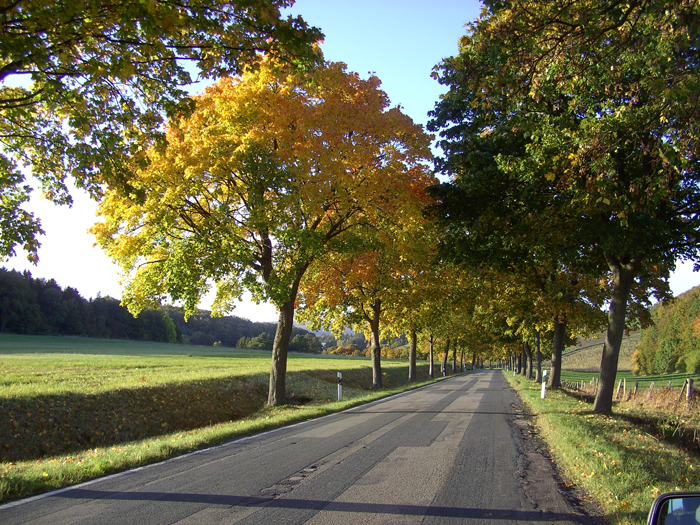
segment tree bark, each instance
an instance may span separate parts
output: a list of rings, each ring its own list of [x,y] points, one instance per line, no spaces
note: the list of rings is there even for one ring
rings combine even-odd
[[[286,404],[286,386],[285,388],[288,350],[294,323],[295,305],[300,282],[308,266],[307,264],[297,270],[295,278],[291,286],[289,298],[279,309],[278,322],[273,345],[268,397],[268,406],[276,406]]]
[[[554,316],[554,333],[551,364],[551,376],[548,383],[548,388],[561,388],[561,363],[565,332],[566,330],[566,320],[564,316]]]
[[[455,374],[456,372],[457,351],[457,345],[453,345],[452,364],[452,374]]]
[[[295,308],[296,292],[296,286],[293,297],[280,308],[277,327],[273,344],[271,369],[269,385],[268,402],[268,406],[276,406],[286,404],[286,395],[285,386],[287,363],[288,348],[293,327],[293,321]]]
[[[524,357],[523,352],[519,352],[518,355],[518,374],[524,376],[525,374],[525,368]]]
[[[525,375],[527,379],[533,379],[533,363],[532,354],[529,343],[525,340],[523,343],[523,350],[525,362]]]
[[[376,299],[372,307],[373,316],[370,323],[371,327],[371,339],[372,370],[373,374],[371,390],[375,390],[382,387],[381,360],[381,351],[379,330],[381,309],[381,299]]]
[[[446,366],[447,368],[447,362],[449,354],[450,343],[450,339],[448,338],[446,342],[444,353],[442,360],[441,367],[441,372],[443,376],[447,376]]]
[[[434,339],[432,334],[430,334],[429,339],[429,379],[433,379],[434,377],[434,370],[433,351],[433,347]]]
[[[417,343],[416,331],[413,328],[410,332],[409,362],[409,373],[408,382],[416,382],[416,365]]]
[[[541,384],[542,380],[542,357],[540,343],[540,335],[539,331],[535,331],[535,342],[536,364],[536,382]]]
[[[624,260],[606,254],[606,259],[613,274],[613,290],[608,319],[608,328],[606,334],[600,368],[598,389],[593,408],[593,413],[610,413],[612,410],[614,389],[620,348],[624,333],[627,305],[630,291],[636,274],[641,262],[641,258],[632,257]]]

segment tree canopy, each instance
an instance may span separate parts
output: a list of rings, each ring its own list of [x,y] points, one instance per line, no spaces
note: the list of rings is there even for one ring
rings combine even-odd
[[[392,109],[375,76],[363,81],[358,75],[346,72],[344,64],[330,63],[305,72],[293,71],[275,59],[263,57],[257,67],[236,78],[225,78],[204,92],[191,116],[169,122],[166,147],[148,150],[149,162],[145,169],[136,165],[131,180],[134,193],[113,189],[106,194],[99,209],[106,219],[92,230],[109,255],[121,264],[125,272],[124,301],[135,311],[166,298],[184,303],[186,311],[193,311],[211,283],[216,283],[215,312],[224,313],[247,288],[256,300],[268,300],[279,308],[280,315],[274,344],[269,404],[284,403],[284,381],[287,351],[299,287],[309,266],[330,250],[351,251],[358,244],[357,230],[381,223],[382,216],[400,214],[398,188],[424,188],[428,170],[424,160],[430,157],[428,136],[396,107]]]
[[[130,162],[147,163],[145,152],[151,144],[163,141],[162,122],[190,110],[193,102],[185,90],[192,82],[191,71],[197,70],[202,78],[216,78],[225,74],[241,72],[260,52],[306,67],[318,58],[311,45],[323,36],[317,28],[310,28],[300,17],[283,19],[279,10],[292,4],[293,0],[256,0],[240,2],[205,0],[118,2],[102,0],[17,0],[3,7],[0,29],[0,186],[3,196],[0,206],[0,257],[13,255],[18,245],[28,252],[29,260],[37,260],[38,237],[42,232],[38,219],[21,208],[30,193],[22,167],[28,167],[41,184],[44,194],[56,203],[71,203],[66,181],[72,176],[76,185],[98,196],[106,186],[128,186]]]
[[[451,89],[437,105],[429,129],[441,132],[444,155],[439,167],[454,178],[452,183],[439,189],[445,205],[442,214],[450,225],[451,251],[468,256],[470,248],[503,268],[517,264],[550,266],[560,264],[598,278],[610,278],[612,285],[608,332],[601,368],[601,385],[594,410],[604,412],[611,410],[613,385],[630,290],[646,277],[669,273],[678,258],[698,260],[700,196],[697,135],[700,74],[696,48],[700,29],[698,5],[687,2],[597,2],[578,0],[571,2],[491,2],[460,43],[460,55],[443,61],[435,74]]]

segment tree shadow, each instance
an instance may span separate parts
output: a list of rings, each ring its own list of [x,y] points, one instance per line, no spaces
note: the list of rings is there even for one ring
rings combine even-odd
[[[260,410],[267,400],[267,376],[263,374],[188,381],[155,386],[146,386],[89,394],[76,393],[12,398],[5,398],[0,406],[0,419],[6,426],[0,438],[0,458],[4,461],[21,461],[56,455],[65,455],[92,448],[113,446],[122,443],[244,418]]]
[[[0,420],[6,424],[0,436],[0,460],[10,462],[31,460],[51,456],[68,455],[89,449],[109,447],[133,441],[237,420],[253,415],[266,405],[268,392],[268,374],[261,373],[229,377],[187,381],[154,386],[127,388],[91,394],[75,393],[39,395],[4,399],[0,405]],[[335,392],[330,384],[337,385],[337,371],[325,369],[287,372],[287,402],[291,405],[303,405],[314,402],[328,402],[335,400]],[[366,392],[371,382],[371,366],[343,371],[343,384],[347,389],[345,395]],[[390,388],[406,384],[402,374],[392,370],[388,375],[385,387]],[[320,383],[326,385],[322,392],[314,386]]]

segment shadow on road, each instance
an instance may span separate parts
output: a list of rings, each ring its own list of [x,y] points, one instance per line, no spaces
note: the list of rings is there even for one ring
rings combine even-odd
[[[151,501],[174,502],[246,507],[259,506],[288,509],[311,510],[330,512],[345,512],[416,516],[427,516],[489,520],[511,519],[536,522],[547,521],[579,521],[580,516],[573,513],[549,513],[545,516],[541,511],[520,511],[496,509],[461,508],[434,506],[406,505],[372,503],[346,502],[284,498],[275,499],[271,498],[247,496],[173,493],[151,492],[131,492],[103,491],[84,489],[75,489],[51,496],[57,498],[135,501]]]

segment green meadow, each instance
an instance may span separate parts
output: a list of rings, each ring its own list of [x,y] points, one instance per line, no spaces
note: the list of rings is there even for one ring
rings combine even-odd
[[[427,363],[418,364],[418,383],[407,385],[408,363],[404,360],[382,360],[383,388],[379,393],[368,391],[372,381],[371,362],[365,358],[347,358],[290,353],[288,363],[287,386],[288,406],[266,408],[271,353],[264,351],[60,337],[0,334],[0,421],[5,422],[0,437],[0,499],[8,499],[75,483],[98,476],[151,462],[237,437],[340,410],[419,385],[428,380]],[[343,373],[343,402],[337,402],[337,372]]]

